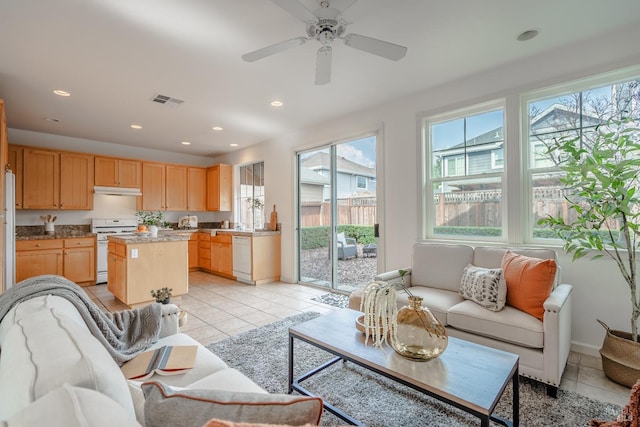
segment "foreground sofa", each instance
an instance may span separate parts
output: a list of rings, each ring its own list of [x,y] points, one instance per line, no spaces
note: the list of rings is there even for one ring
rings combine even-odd
[[[40,425],[57,426],[202,426],[212,418],[255,423],[260,422],[298,425],[318,423],[322,412],[322,403],[320,399],[296,396],[269,394],[237,370],[230,368],[218,357],[187,335],[178,332],[178,307],[174,305],[163,305],[159,340],[148,349],[168,345],[197,345],[196,366],[185,374],[166,376],[155,375],[144,383],[125,379],[118,365],[102,343],[93,335],[74,304],[59,295],[37,296],[17,304],[0,321],[0,426],[10,427]]]
[[[409,272],[401,279],[398,269],[376,276],[376,280],[391,282],[403,280],[413,294],[424,299],[423,303],[447,327],[447,333],[451,336],[517,354],[520,358],[520,374],[546,384],[548,395],[555,396],[568,359],[571,335],[571,301],[572,285],[560,284],[560,267],[552,278],[551,291],[545,301],[540,300],[539,318],[518,309],[508,304],[498,311],[492,311],[460,294],[461,284],[466,267],[470,265],[487,269],[500,269],[508,248],[486,247],[430,243],[416,243],[413,248],[412,265],[405,269]],[[541,260],[556,260],[556,251],[545,249],[511,249],[510,252]],[[362,289],[350,294],[349,307],[360,311]],[[404,292],[398,291],[398,306],[408,305],[408,297]]]

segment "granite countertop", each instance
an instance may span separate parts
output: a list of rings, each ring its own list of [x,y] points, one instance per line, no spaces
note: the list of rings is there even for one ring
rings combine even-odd
[[[65,225],[61,226],[56,226],[55,231],[50,234],[45,233],[44,226],[16,226],[16,240],[36,240],[55,239],[76,238],[95,237],[97,234],[90,232],[90,226],[68,226]]]
[[[182,241],[187,241],[190,237],[190,233],[181,232],[170,232],[166,233],[159,233],[157,237],[129,235],[109,235],[108,240],[118,243],[129,244],[152,243]]]
[[[223,234],[235,236],[243,236],[254,237],[261,236],[280,235],[281,233],[280,231],[260,230],[247,231],[243,231],[231,229],[198,229],[197,231],[207,232],[214,231],[218,234]]]

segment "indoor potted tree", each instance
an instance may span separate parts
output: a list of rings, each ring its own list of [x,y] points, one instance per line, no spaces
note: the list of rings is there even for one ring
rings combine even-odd
[[[605,372],[610,379],[631,387],[640,376],[640,344],[638,340],[638,319],[640,315],[640,297],[637,291],[637,273],[636,254],[639,243],[640,216],[640,131],[634,122],[628,119],[618,120],[610,120],[605,124],[598,126],[586,141],[581,142],[579,138],[562,138],[553,142],[549,147],[549,152],[554,152],[561,162],[561,169],[567,174],[561,181],[571,194],[566,197],[569,211],[576,214],[575,220],[567,221],[561,216],[549,216],[540,220],[539,224],[546,225],[555,231],[558,237],[564,241],[564,248],[575,260],[591,253],[593,259],[605,256],[611,258],[616,264],[629,287],[631,300],[631,333],[611,330],[604,323],[600,322],[607,330],[601,353]]]

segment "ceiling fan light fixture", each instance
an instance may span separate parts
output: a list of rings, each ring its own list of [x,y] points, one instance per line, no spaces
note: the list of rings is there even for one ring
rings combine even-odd
[[[181,144],[186,146],[191,145],[191,142],[187,141],[182,141]]]
[[[228,145],[231,147],[238,147],[238,144],[236,143],[232,143]]]
[[[284,105],[282,101],[278,100],[274,100],[270,102],[270,105],[274,107],[282,107]]]
[[[222,127],[218,126],[214,126],[213,125],[212,130],[217,131],[222,131],[223,129]]]
[[[137,130],[142,129],[142,126],[137,124],[132,124],[131,123],[130,128]]]
[[[67,97],[71,96],[70,92],[64,90],[58,89],[54,90],[53,89],[53,93],[59,96],[66,97]]]

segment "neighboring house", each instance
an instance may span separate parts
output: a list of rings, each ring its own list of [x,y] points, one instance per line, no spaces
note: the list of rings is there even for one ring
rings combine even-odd
[[[499,127],[469,140],[443,150],[434,151],[434,155],[438,159],[443,177],[450,177],[472,175],[500,171],[504,166],[504,127]],[[534,146],[534,156],[532,160],[535,168],[555,166],[552,159],[546,152],[547,146],[545,142],[555,137],[567,135],[574,126],[580,120],[580,116],[568,107],[558,104],[553,104],[539,114],[532,120],[531,133],[531,142]],[[582,126],[595,126],[605,121],[597,117],[582,115]]]
[[[306,167],[301,167],[299,180],[300,184],[300,202],[319,202],[323,201],[324,188],[329,185],[329,177],[324,176]]]
[[[342,199],[351,197],[358,195],[368,194],[372,196],[376,195],[376,169],[356,163],[343,157],[337,157],[337,163],[336,180],[337,198]],[[327,182],[324,187],[323,200],[329,200],[331,195],[329,182],[330,178],[330,158],[328,153],[322,152],[317,152],[302,160],[302,169],[306,168],[326,178]]]

